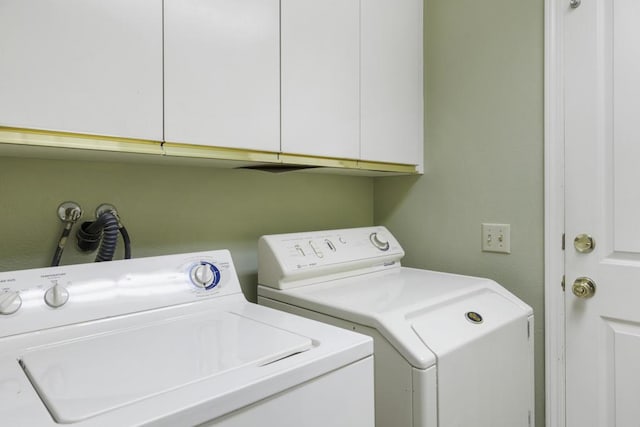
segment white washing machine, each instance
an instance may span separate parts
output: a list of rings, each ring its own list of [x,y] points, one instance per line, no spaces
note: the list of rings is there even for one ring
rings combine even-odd
[[[230,253],[225,250],[0,273],[0,424],[4,426],[56,426],[61,424],[77,426],[191,426],[195,425],[236,426],[370,426],[374,425],[372,338],[249,303],[242,294]]]
[[[396,239],[383,227],[362,228],[262,236],[259,241],[259,272],[258,303],[366,334],[374,338],[376,426],[389,427],[463,427],[528,427],[534,425],[533,336],[533,314],[531,308],[493,281],[486,279],[401,267],[400,260],[405,254]]]

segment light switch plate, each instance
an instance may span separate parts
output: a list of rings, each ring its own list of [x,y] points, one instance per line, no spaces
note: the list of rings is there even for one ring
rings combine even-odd
[[[510,224],[497,224],[481,223],[482,237],[482,251],[488,252],[507,253],[507,254],[511,253],[510,244]]]

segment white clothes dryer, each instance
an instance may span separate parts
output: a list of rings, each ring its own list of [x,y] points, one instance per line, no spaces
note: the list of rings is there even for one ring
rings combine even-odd
[[[534,423],[533,338],[533,313],[531,308],[492,280],[402,267],[400,261],[405,251],[384,226],[263,236],[259,241],[258,303],[369,335],[374,339],[376,425],[380,427],[531,427]]]
[[[24,426],[174,426],[212,425],[225,427],[273,425],[295,427],[356,426],[369,427],[374,424],[372,343],[371,338],[247,302],[243,296],[229,251],[224,250],[0,273],[0,424],[13,427]]]

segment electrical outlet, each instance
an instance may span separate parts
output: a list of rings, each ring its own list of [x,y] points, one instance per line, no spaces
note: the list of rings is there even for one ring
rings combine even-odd
[[[482,251],[489,252],[507,253],[507,254],[511,253],[510,246],[510,224],[495,224],[481,223],[482,237]]]

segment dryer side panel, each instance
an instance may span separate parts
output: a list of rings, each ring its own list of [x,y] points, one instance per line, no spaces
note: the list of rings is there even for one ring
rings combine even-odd
[[[412,376],[413,369],[409,364],[400,354],[376,329],[295,306],[259,296],[257,300],[259,304],[350,330],[372,337],[374,341],[374,347],[375,407],[376,425],[381,426],[408,427],[417,427],[412,419],[413,407],[416,401]],[[428,378],[434,382],[427,387],[435,389],[435,372]],[[427,424],[431,427],[437,424]]]

